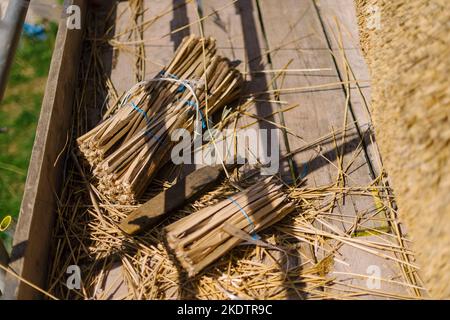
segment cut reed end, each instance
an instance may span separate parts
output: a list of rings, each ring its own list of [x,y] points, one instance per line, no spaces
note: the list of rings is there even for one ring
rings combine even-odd
[[[243,241],[257,242],[256,232],[263,230],[280,220],[295,209],[294,203],[289,201],[287,196],[280,185],[274,183],[269,179],[257,183],[249,188],[211,207],[207,207],[173,223],[165,228],[168,245],[175,254],[179,262],[190,276],[194,276]]]
[[[86,160],[99,183],[99,189],[106,198],[115,203],[128,204],[132,203],[144,193],[158,169],[167,162],[172,147],[171,134],[177,129],[193,130],[194,118],[204,124],[210,116],[239,97],[243,77],[232,65],[229,60],[216,54],[215,40],[211,38],[199,38],[192,35],[183,39],[171,62],[151,80],[141,82],[132,87],[124,96],[116,112],[108,117],[87,133],[77,139],[79,152]]]

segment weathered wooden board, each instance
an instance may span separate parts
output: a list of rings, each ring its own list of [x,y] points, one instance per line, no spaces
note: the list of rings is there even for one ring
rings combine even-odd
[[[64,149],[70,134],[74,89],[77,85],[78,77],[79,56],[81,48],[83,30],[67,30],[65,19],[61,19],[50,70],[33,149],[18,222],[14,239],[10,263],[10,267],[18,274],[24,278],[41,287],[45,287],[46,283],[49,251],[51,247],[51,236],[55,215],[57,200],[56,196],[63,180],[64,160]],[[40,293],[9,274],[6,279],[5,298],[31,299],[40,297]],[[79,5],[84,13],[86,6],[86,0],[72,0],[72,4]]]
[[[265,28],[269,49],[277,47],[298,37],[302,40],[297,44],[271,54],[272,69],[282,69],[288,61],[292,61],[289,67],[293,69],[322,68],[331,68],[331,71],[309,74],[301,76],[287,76],[283,84],[279,82],[278,88],[292,88],[320,86],[329,83],[337,83],[335,85],[317,89],[311,88],[308,92],[280,93],[280,99],[295,103],[300,103],[301,107],[285,113],[286,126],[294,129],[302,139],[290,137],[291,149],[299,148],[307,141],[313,141],[327,134],[344,128],[344,120],[350,129],[347,133],[345,141],[337,137],[337,147],[332,144],[322,145],[320,152],[313,150],[299,154],[294,158],[299,166],[307,166],[306,172],[307,184],[318,186],[333,183],[336,179],[338,162],[337,156],[344,152],[343,163],[344,167],[351,163],[345,180],[347,186],[368,186],[373,178],[371,164],[367,162],[368,157],[360,146],[361,141],[359,133],[364,128],[358,128],[352,123],[355,119],[366,124],[370,123],[370,117],[362,118],[365,111],[362,104],[351,98],[357,89],[352,89],[348,98],[341,82],[347,80],[341,76],[339,66],[334,63],[332,52],[337,60],[340,52],[337,48],[333,50],[332,45],[328,40],[331,32],[337,33],[337,29],[324,29],[321,16],[314,2],[309,0],[295,1],[287,0],[280,2],[260,0],[261,14]],[[383,277],[392,278],[399,276],[400,270],[395,262],[380,263],[380,259],[374,255],[364,254],[359,250],[344,245],[337,251],[337,257],[349,265],[335,263],[336,271],[367,274],[367,268],[372,265],[379,266]],[[350,196],[333,212],[348,216],[364,215],[365,210],[374,210],[375,201],[369,197]],[[404,293],[406,288],[383,282],[383,290],[400,293]],[[351,218],[347,218],[348,223],[332,223],[344,231],[349,229],[353,222]],[[365,288],[366,279],[350,277],[352,284]],[[384,222],[380,224],[372,221],[362,225],[366,227],[375,227],[386,226]],[[320,2],[322,10],[329,9],[324,2]],[[338,275],[337,278],[348,280],[348,276]],[[342,20],[348,19],[351,15],[341,15]],[[355,70],[365,65],[359,61],[361,65],[354,65]],[[357,29],[356,25],[346,26],[353,30]],[[358,116],[354,119],[351,111]]]
[[[355,4],[354,0],[344,0],[339,2],[331,0],[322,0],[316,2],[316,8],[320,16],[327,39],[335,57],[336,66],[341,80],[351,79],[365,82],[350,85],[350,107],[353,120],[357,122],[361,132],[365,132],[371,125],[370,107],[371,95],[370,85],[365,81],[370,80],[369,71],[363,56],[360,46]],[[375,176],[379,175],[382,170],[381,161],[376,143],[370,143],[370,137],[375,141],[372,129],[365,136],[367,150],[368,162]],[[349,67],[345,67],[348,62]],[[345,54],[346,62],[344,59]]]
[[[267,68],[269,63],[266,54],[267,48],[265,43],[263,31],[260,23],[257,5],[255,1],[237,1],[231,5],[224,5],[224,1],[212,0],[202,1],[202,9],[203,15],[209,17],[203,22],[203,26],[205,35],[214,37],[217,42],[219,54],[229,58],[231,61],[244,76],[245,82],[241,95],[245,97],[256,92],[262,92],[270,88],[270,77],[266,74],[258,72]],[[255,101],[250,104],[245,110],[249,114],[272,121],[274,117],[270,115],[276,110],[276,106],[268,101],[273,100],[271,94],[263,94],[256,97]],[[240,116],[236,124],[236,129],[254,123],[251,129],[275,129],[275,127],[268,122],[262,121],[255,123],[255,118],[248,116]],[[267,155],[270,144],[266,149],[261,149],[260,151]],[[234,129],[234,124],[228,128]],[[241,102],[246,101],[244,97]]]
[[[168,214],[181,207],[187,202],[192,200],[197,195],[207,192],[209,188],[216,184],[222,173],[222,166],[207,166],[195,171],[183,178],[178,180],[173,186],[155,196],[145,203],[140,206],[121,222],[119,226],[126,233],[132,235],[138,234],[154,226],[164,218],[168,216]]]
[[[135,77],[135,69],[134,46],[126,45],[122,51],[117,49],[113,51],[112,62],[110,54],[104,57],[104,64],[111,64],[111,73],[110,77],[120,97],[120,95],[124,92],[130,89],[132,85],[136,82]],[[136,39],[130,39],[125,36],[120,36],[125,30],[131,26],[131,14],[128,2],[119,2],[116,6],[116,21],[114,29],[114,40],[127,42],[129,41],[133,41]]]
[[[301,107],[285,112],[286,126],[293,129],[301,138],[290,137],[291,148],[295,149],[326,135],[343,129],[345,120],[347,116],[346,126],[350,128],[345,139],[336,137],[336,147],[333,142],[321,146],[322,151],[312,150],[298,154],[295,158],[298,165],[304,170],[307,184],[315,186],[327,185],[335,182],[338,174],[338,156],[344,155],[342,166],[344,167],[353,161],[347,173],[346,180],[347,185],[354,186],[367,186],[371,180],[363,152],[357,152],[360,141],[351,119],[343,90],[331,56],[327,49],[327,43],[313,3],[309,1],[292,1],[288,0],[278,4],[268,1],[260,1],[264,25],[271,26],[266,28],[267,39],[270,47],[277,47],[284,42],[292,41],[294,36],[302,39],[298,44],[271,54],[273,69],[281,69],[289,61],[293,61],[288,68],[299,69],[331,68],[331,71],[314,73],[303,75],[287,76],[283,84],[280,80],[278,86],[280,90],[292,88],[321,86],[336,83],[325,90],[312,88],[304,92],[295,91],[291,93],[280,92],[280,99],[295,103],[299,103]],[[363,210],[373,206],[373,201],[369,198],[358,198],[348,197],[348,201],[342,205],[342,211],[350,212],[354,215]],[[279,21],[282,15],[284,21]],[[350,227],[343,225],[344,229]]]
[[[376,177],[382,173],[383,167],[373,130],[370,112],[371,90],[369,83],[370,77],[367,65],[364,59],[360,46],[355,4],[353,0],[334,1],[330,0],[316,1],[316,8],[329,45],[334,55],[338,73],[341,80],[355,80],[359,82],[349,86],[350,98],[349,108],[353,119],[359,128],[359,134],[364,139],[366,161],[372,177]],[[369,266],[380,266],[380,276],[384,279],[401,279],[399,266],[394,263],[348,247],[344,245],[341,250],[347,256],[353,256],[354,265],[353,272],[357,274],[367,275]],[[388,292],[409,295],[411,288],[388,282],[381,282],[381,289]],[[346,281],[357,285],[365,284],[368,280],[355,277],[346,277]],[[335,270],[345,269],[341,266]],[[370,236],[364,239],[371,239]],[[386,238],[382,237],[377,240]]]

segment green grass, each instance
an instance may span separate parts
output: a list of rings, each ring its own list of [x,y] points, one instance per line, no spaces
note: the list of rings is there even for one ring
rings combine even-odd
[[[47,29],[48,38],[44,41],[36,40],[23,36],[20,42],[12,68],[4,99],[0,104],[0,128],[6,128],[6,132],[0,132],[0,221],[5,215],[10,215],[17,219],[19,212],[25,181],[33,144],[47,77],[56,35],[57,24],[48,24]],[[6,234],[1,234],[0,238],[4,238]]]

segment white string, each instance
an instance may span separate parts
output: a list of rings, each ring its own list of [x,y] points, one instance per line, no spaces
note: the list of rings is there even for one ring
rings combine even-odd
[[[146,85],[152,82],[168,81],[169,82],[176,83],[183,86],[189,90],[193,96],[195,100],[196,113],[196,117],[195,123],[197,124],[201,122],[200,105],[199,100],[195,92],[195,87],[202,85],[203,79],[198,80],[192,79],[188,79],[182,80],[174,78],[162,77],[152,79],[148,80],[145,80],[135,84],[132,88],[129,89],[124,97],[121,102],[121,107],[126,105],[133,91],[137,90],[138,86]],[[201,126],[199,126],[199,132],[196,131],[196,125],[194,125],[194,136],[202,136]],[[208,119],[203,119],[206,123],[207,130],[212,138],[212,133],[210,128],[208,124]],[[222,165],[228,178],[229,175],[225,165],[221,158]],[[217,149],[216,143],[212,142],[217,152],[220,156],[220,152]]]
[[[183,86],[189,90],[193,96],[195,100],[196,116],[196,124],[200,120],[201,115],[200,114],[200,105],[199,100],[192,85],[192,84],[196,85],[199,81],[195,80],[182,80],[171,78],[164,77],[156,78],[155,79],[145,80],[135,84],[132,88],[129,89],[124,97],[121,102],[122,107],[126,105],[132,93],[137,90],[140,86],[148,84],[152,82],[159,82],[166,81],[179,84]],[[197,132],[194,125],[194,134],[201,137],[201,132]]]

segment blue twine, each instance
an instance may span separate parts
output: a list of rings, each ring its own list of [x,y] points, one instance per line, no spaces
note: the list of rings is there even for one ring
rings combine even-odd
[[[136,105],[134,102],[131,102],[133,109],[142,114],[147,123],[148,127],[150,125],[151,121],[146,112],[137,106]],[[153,134],[151,129],[147,129],[146,134],[148,137],[153,138],[159,143],[161,143],[162,142],[160,137],[157,137]]]
[[[204,116],[202,111],[201,110],[197,110],[199,111],[202,123],[202,128],[204,129],[206,128],[206,124]],[[194,107],[196,109],[198,108],[197,103],[195,101],[189,100],[185,102],[188,106]]]
[[[308,171],[308,167],[309,163],[305,163],[301,174],[300,177],[300,179],[302,179],[307,175]]]
[[[159,73],[159,75],[166,75],[174,79],[180,80],[179,79],[176,75],[175,75],[167,72],[163,70],[162,69]]]
[[[162,71],[159,72],[159,75],[166,75],[171,78],[178,80],[180,79],[175,75],[162,70]],[[179,92],[180,93],[185,91],[186,87],[186,86],[182,84],[178,87],[177,92]]]
[[[131,104],[133,108],[133,109],[142,114],[142,115],[146,121],[147,123],[147,125],[149,125],[151,120],[150,119],[145,111],[137,106],[134,102],[131,102]]]
[[[151,129],[149,129],[146,131],[146,135],[150,138],[151,138],[155,139],[160,145],[162,142],[161,137],[159,136],[154,135]]]
[[[178,80],[180,80],[176,75],[169,73],[163,70],[162,69],[159,73],[159,75],[163,76],[165,75],[171,78]],[[199,111],[201,118],[202,124],[202,128],[205,129],[206,127],[206,123],[205,119],[201,110],[199,110]],[[188,106],[195,107],[197,110],[198,108],[196,102],[192,101],[186,101],[186,103]],[[186,86],[182,84],[178,87],[177,92],[183,92],[186,90]]]
[[[253,230],[252,232],[252,236],[253,240],[259,240],[260,238],[255,232],[255,226],[253,222],[244,210],[232,197],[228,197],[228,201],[229,200],[238,207],[241,212],[245,217],[248,221],[250,225],[251,225]]]

